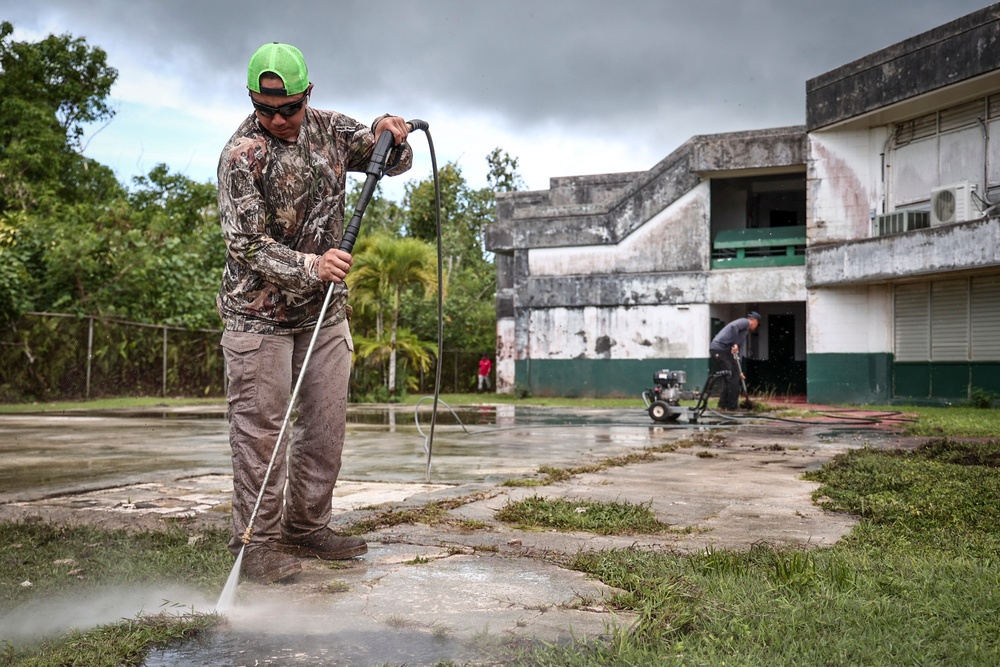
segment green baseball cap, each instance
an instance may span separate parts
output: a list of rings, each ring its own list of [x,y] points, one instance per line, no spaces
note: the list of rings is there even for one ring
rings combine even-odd
[[[264,94],[293,96],[304,92],[309,86],[308,70],[302,53],[294,46],[277,42],[273,42],[261,46],[252,56],[248,64],[247,86],[251,91]],[[260,76],[269,73],[278,76],[284,83],[284,88],[260,88]]]

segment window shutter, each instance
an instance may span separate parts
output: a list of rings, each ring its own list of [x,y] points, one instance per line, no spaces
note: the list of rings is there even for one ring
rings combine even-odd
[[[973,361],[1000,361],[1000,278],[994,277],[984,277],[982,278],[973,278],[971,282],[971,299],[972,309],[971,326],[972,330],[971,339],[971,357]]]
[[[931,285],[931,360],[936,362],[941,361],[967,361],[969,357],[969,280],[934,281]]]
[[[930,357],[929,294],[929,285],[924,283],[895,286],[894,298],[895,360],[900,361],[928,361]]]

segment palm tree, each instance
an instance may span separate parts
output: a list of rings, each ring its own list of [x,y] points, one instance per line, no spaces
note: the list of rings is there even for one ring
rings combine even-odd
[[[402,291],[413,286],[422,287],[426,297],[435,294],[437,289],[436,261],[434,249],[429,243],[413,238],[400,238],[383,234],[374,234],[363,239],[354,257],[354,261],[347,280],[352,300],[359,308],[376,310],[376,339],[382,339],[386,313],[388,316],[388,388],[391,396],[396,392],[396,359],[399,348],[399,312]],[[414,355],[414,345],[407,343],[407,352],[419,365],[426,368],[427,358],[419,354]]]

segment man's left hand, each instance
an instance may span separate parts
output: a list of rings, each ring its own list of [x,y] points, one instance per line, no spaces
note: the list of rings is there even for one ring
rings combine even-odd
[[[391,132],[394,138],[394,145],[402,144],[407,138],[409,131],[407,124],[404,118],[397,116],[388,116],[378,121],[376,125],[374,134],[376,138],[380,136],[383,131],[387,131]]]

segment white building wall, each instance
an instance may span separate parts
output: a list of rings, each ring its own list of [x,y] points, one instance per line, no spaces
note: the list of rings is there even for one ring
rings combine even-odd
[[[810,133],[809,138],[809,161],[807,175],[807,231],[809,244],[858,239],[870,237],[872,215],[883,212],[882,155],[886,147],[886,132],[883,127],[870,130],[850,130]]]
[[[993,120],[940,131],[930,136],[895,146],[888,153],[887,171],[892,205],[927,209],[931,190],[940,186],[969,183],[980,197],[1000,184],[1000,117]],[[983,207],[977,199],[968,219],[978,218]]]
[[[718,304],[737,303],[790,302],[806,300],[805,273],[802,266],[784,267],[714,270],[709,273],[707,293],[709,302]]]
[[[517,350],[515,334],[515,318],[499,318],[497,322],[497,351],[495,368],[496,378],[496,389],[498,393],[512,393],[515,386],[515,362],[517,358]]]
[[[892,289],[889,284],[810,290],[807,301],[807,348],[809,353],[859,353],[864,354],[893,352],[893,316]]]
[[[554,276],[660,272],[677,270],[677,258],[679,250],[690,259],[690,253],[705,254],[710,200],[710,184],[705,181],[656,214],[639,228],[616,245],[584,246],[531,249],[528,254],[529,272],[532,276]]]
[[[530,359],[614,358],[621,359],[681,358],[707,357],[710,338],[708,305],[672,306],[661,305],[624,308],[601,308],[595,307],[536,309],[531,311],[529,324]]]

